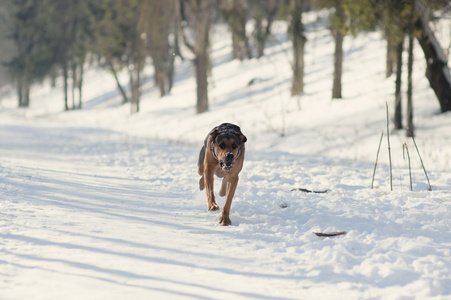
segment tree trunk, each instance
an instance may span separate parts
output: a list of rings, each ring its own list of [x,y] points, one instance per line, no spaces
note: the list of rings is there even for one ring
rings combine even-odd
[[[297,95],[301,95],[303,93],[304,81],[303,83],[304,71],[304,47],[306,39],[304,35],[303,28],[302,20],[303,6],[303,0],[291,0],[291,11],[292,15],[291,18],[292,20],[291,29],[293,49],[293,72],[291,92],[291,96]]]
[[[163,1],[155,0],[147,0],[142,2],[141,8],[140,19],[138,26],[139,32],[145,32],[147,37],[146,41],[139,39],[137,45],[137,51],[139,59],[144,59],[145,53],[144,49],[148,49],[153,62],[155,72],[154,77],[155,82],[160,92],[160,98],[170,92],[169,83],[173,78],[168,78],[173,74],[169,69],[173,67],[171,61],[174,60],[176,44],[178,43],[178,38],[172,38],[178,36],[176,31],[178,26],[176,26],[176,10],[180,14],[180,0]]]
[[[263,20],[259,18],[256,18],[255,21],[256,22],[255,27],[255,34],[257,45],[257,58],[259,58],[263,56],[264,52],[264,43],[265,43],[263,35],[263,26],[262,24]]]
[[[197,103],[196,107],[197,113],[202,113],[208,110],[208,82],[207,78],[208,64],[208,54],[204,51],[196,54],[194,61],[196,75],[197,91]]]
[[[139,67],[135,66],[135,68],[129,71],[130,79],[131,99],[131,114],[138,113],[139,111],[140,105],[139,107],[140,101],[140,72]]]
[[[50,70],[50,74],[49,74],[51,82],[51,87],[54,88],[56,87],[56,82],[58,74],[57,73],[57,69],[56,67],[52,67]]]
[[[210,48],[210,29],[213,23],[215,2],[210,0],[196,1],[185,1],[183,7],[182,12],[186,12],[186,23],[189,25],[194,36],[194,44],[190,44],[187,39],[185,34],[181,34],[186,46],[191,49],[195,57],[193,61],[195,69],[197,88],[197,94],[196,113],[202,113],[208,110],[208,74],[210,66],[210,60],[209,56]]]
[[[72,109],[75,109],[76,107],[75,103],[77,82],[77,65],[75,61],[72,61],[72,98]]]
[[[124,89],[120,83],[119,79],[118,78],[117,73],[114,67],[112,62],[109,62],[109,66],[112,73],[114,77],[119,91],[122,96],[123,100],[123,104],[124,104],[130,101],[129,100],[126,93]]]
[[[273,23],[277,16],[280,4],[281,1],[254,1],[254,6],[255,18],[254,16],[255,23],[254,36],[257,43],[257,58],[263,57],[264,53],[264,48],[267,40],[271,32],[272,23]]]
[[[239,59],[241,62],[244,58],[244,56],[240,46],[240,39],[238,34],[236,31],[236,29],[232,29],[232,58],[235,59]]]
[[[241,62],[247,54],[248,58],[252,58],[252,57],[246,32],[247,12],[247,6],[246,1],[238,0],[233,0],[230,4],[231,6],[228,13],[228,20],[230,29],[232,33],[232,55],[233,59],[239,59]]]
[[[30,103],[30,82],[27,80],[26,79],[24,86],[24,93],[23,91],[24,97],[24,107],[29,107]]]
[[[23,96],[23,76],[19,76],[17,84],[18,103],[19,108],[20,107],[23,107],[23,101],[24,103]]]
[[[395,93],[395,106],[394,121],[395,129],[401,129],[403,128],[402,123],[402,99],[401,95],[402,73],[402,67],[403,61],[402,63],[403,45],[403,40],[401,40],[398,44],[396,48],[396,52],[397,56],[396,58],[397,62],[396,72]]]
[[[168,74],[168,93],[170,93],[172,89],[173,85],[174,75],[174,68],[175,56],[175,52],[171,55],[169,63]]]
[[[408,59],[408,67],[407,90],[407,123],[406,134],[409,138],[410,137],[414,136],[413,113],[413,101],[412,97],[413,93],[412,76],[413,68],[413,49],[414,47],[413,38],[412,34],[409,34],[409,38]]]
[[[429,26],[427,20],[421,12],[417,9],[420,16],[416,24],[416,28],[419,32],[416,36],[423,51],[424,52],[427,65],[426,72],[426,76],[428,79],[431,87],[434,91],[440,104],[442,113],[451,110],[451,76],[450,70],[447,65],[446,56],[443,51],[433,32]]]
[[[63,71],[64,89],[64,98],[65,110],[67,111],[69,110],[68,103],[68,66],[66,60],[63,64]]]
[[[155,66],[155,74],[157,78],[157,82],[160,92],[160,97],[163,97],[166,93],[165,85],[164,74],[162,74],[162,71],[158,70],[158,68],[159,67]]]
[[[20,107],[29,107],[29,95],[30,85],[27,79],[25,78],[20,78],[18,84],[19,108]]]
[[[342,98],[342,75],[343,53],[343,45],[344,35],[338,30],[334,30],[335,47],[334,58],[334,68],[333,79],[332,98],[335,99]]]
[[[162,70],[160,70],[160,62],[155,59],[154,58],[152,55],[152,50],[151,52],[151,56],[153,60],[154,70],[154,76],[155,84],[156,84],[158,88],[160,93],[160,97],[163,97],[166,93],[164,75]]]
[[[82,109],[82,88],[83,84],[84,68],[84,62],[81,62],[80,65],[80,71],[78,85],[79,94],[78,109]]]
[[[396,59],[396,50],[393,44],[393,38],[390,37],[388,32],[386,32],[386,38],[387,42],[386,51],[386,64],[385,77],[387,78],[391,76],[393,74],[394,66]]]

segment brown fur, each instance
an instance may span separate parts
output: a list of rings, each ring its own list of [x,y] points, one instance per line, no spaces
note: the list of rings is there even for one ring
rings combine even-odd
[[[229,217],[232,201],[239,179],[238,175],[243,166],[245,150],[244,143],[248,140],[242,133],[238,126],[228,123],[224,123],[212,129],[205,139],[204,144],[200,152],[198,164],[198,172],[201,177],[199,183],[200,190],[206,188],[207,202],[207,207],[209,211],[214,211],[219,210],[219,206],[216,204],[213,190],[214,184],[214,179],[213,175],[223,179],[221,188],[219,194],[221,197],[226,196],[225,203],[219,221],[223,226],[231,225],[231,221]]]

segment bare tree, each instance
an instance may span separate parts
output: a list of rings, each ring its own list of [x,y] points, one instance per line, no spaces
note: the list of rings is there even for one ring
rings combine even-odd
[[[164,96],[165,94],[169,93],[172,87],[173,80],[175,51],[175,42],[176,18],[175,9],[177,0],[162,1],[156,0],[143,0],[141,4],[141,8],[138,26],[138,31],[145,34],[141,37],[147,40],[149,52],[152,59],[155,71],[155,79],[160,91],[160,96]]]
[[[219,1],[221,13],[228,24],[230,30],[232,35],[232,58],[242,60],[247,56],[248,58],[252,58],[252,52],[249,43],[249,39],[246,33],[246,25],[248,17],[248,2],[240,0],[232,0],[228,1]]]
[[[413,111],[413,88],[412,77],[413,73],[414,53],[414,24],[419,16],[415,12],[414,6],[415,0],[411,0],[414,1],[410,9],[410,14],[407,27],[408,27],[408,40],[409,42],[408,47],[407,76],[407,119],[406,136],[410,137],[414,136]]]
[[[342,98],[342,83],[343,57],[343,46],[344,34],[338,30],[334,30],[333,33],[335,41],[334,60],[333,84],[332,91],[332,98],[337,99]]]
[[[396,65],[397,63],[396,69],[395,92],[395,102],[394,123],[395,129],[403,129],[402,120],[402,95],[401,91],[402,79],[402,67],[403,63],[402,56],[404,47],[403,46],[403,38],[398,43],[396,49]]]
[[[322,6],[335,8],[331,16],[332,33],[335,41],[334,62],[334,67],[332,93],[332,98],[342,98],[342,79],[341,81],[343,70],[343,41],[346,34],[350,33],[354,36],[360,31],[368,30],[372,29],[376,26],[375,1],[369,0],[352,1],[340,0],[323,0]]]
[[[406,134],[409,138],[410,137],[414,136],[413,112],[413,86],[412,82],[413,64],[413,57],[414,39],[413,34],[409,34],[408,58],[408,68],[407,91],[407,123]]]
[[[429,2],[421,1],[415,1],[415,10],[419,16],[418,20],[415,24],[415,28],[417,31],[417,39],[424,53],[427,62],[426,75],[429,81],[431,87],[434,91],[440,104],[442,113],[451,110],[451,81],[450,70],[447,64],[446,56],[440,44],[436,38],[428,23],[429,23],[428,12],[431,8],[428,8]]]
[[[271,29],[272,25],[278,14],[279,9],[282,1],[276,0],[252,0],[253,4],[253,11],[255,23],[254,33],[253,34],[255,39],[257,43],[257,59],[264,55],[264,48],[267,40],[271,33]]]
[[[138,30],[138,18],[141,7],[141,0],[104,0],[102,1],[87,1],[86,5],[93,21],[91,24],[95,42],[92,46],[92,51],[96,52],[102,59],[103,63],[112,73],[125,102],[130,102],[131,113],[135,113],[139,112],[142,80],[142,72],[144,67],[146,55],[145,44],[141,34]],[[127,69],[129,76],[130,97],[127,96],[127,92],[120,84],[117,73],[123,69]]]
[[[303,4],[303,0],[291,0],[290,4],[291,18],[291,23],[290,30],[293,48],[293,65],[292,63],[293,73],[291,91],[291,96],[303,94],[304,82],[304,47],[306,40],[304,35],[304,31],[302,22]]]
[[[185,44],[194,54],[194,63],[197,87],[197,100],[196,109],[197,113],[202,113],[208,110],[208,72],[210,65],[210,32],[215,16],[215,0],[179,0],[181,20],[184,25],[183,32],[182,31]]]
[[[386,78],[390,77],[393,74],[394,68],[395,70],[394,66],[396,62],[396,48],[394,45],[393,37],[391,36],[389,31],[386,28],[385,33],[385,37],[387,42],[386,49],[386,65],[385,76]]]
[[[333,85],[332,88],[332,98],[335,99],[342,98],[342,83],[343,57],[343,43],[345,34],[342,32],[347,30],[344,29],[345,19],[345,12],[342,5],[341,0],[336,0],[335,10],[335,17],[338,24],[342,24],[340,26],[336,26],[332,30],[335,42],[334,59]]]

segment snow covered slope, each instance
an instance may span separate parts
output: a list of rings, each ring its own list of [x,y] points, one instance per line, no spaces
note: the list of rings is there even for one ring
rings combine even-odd
[[[195,88],[190,61],[178,62],[177,78],[172,95],[159,99],[150,79],[145,88],[141,113],[130,117],[128,106],[119,106],[114,82],[108,74],[94,68],[87,71],[85,110],[62,113],[61,89],[52,89],[45,84],[34,90],[31,109],[15,109],[13,97],[0,99],[0,299],[354,299],[451,298],[451,176],[450,172],[451,138],[449,113],[438,115],[439,106],[424,77],[424,59],[419,51],[416,55],[415,88],[415,116],[417,140],[433,189],[429,193],[426,180],[411,142],[402,133],[391,133],[393,168],[393,192],[389,188],[386,142],[382,147],[375,180],[375,189],[370,188],[378,141],[385,124],[385,101],[392,107],[393,78],[383,79],[384,43],[377,32],[345,40],[344,100],[330,100],[333,43],[328,31],[310,20],[306,59],[306,93],[299,99],[289,97],[290,71],[290,52],[283,24],[276,24],[275,36],[262,59],[242,62],[230,61],[230,40],[225,29],[217,27],[214,45],[214,63],[210,112],[200,115],[194,114]],[[236,122],[248,138],[246,159],[231,211],[232,227],[218,226],[219,213],[207,212],[204,192],[198,192],[197,157],[204,137],[213,126],[223,122]],[[408,143],[412,163],[413,191],[409,190],[409,173],[401,151],[403,142]],[[318,232],[347,231],[347,235],[321,239],[312,233]],[[322,194],[291,191],[298,188],[329,191]]]

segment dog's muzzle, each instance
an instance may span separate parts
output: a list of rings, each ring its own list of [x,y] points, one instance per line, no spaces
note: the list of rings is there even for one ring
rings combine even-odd
[[[222,162],[222,161],[219,163],[221,168],[225,171],[230,172],[234,165],[232,162]]]
[[[228,172],[233,168],[235,160],[234,157],[233,153],[229,152],[228,152],[224,158],[224,160],[219,162],[220,166],[223,170]]]

